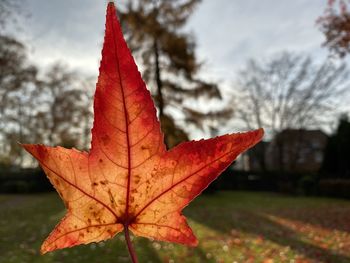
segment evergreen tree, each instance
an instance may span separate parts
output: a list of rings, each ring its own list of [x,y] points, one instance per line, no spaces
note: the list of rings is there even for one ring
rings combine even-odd
[[[225,115],[226,111],[209,112],[203,113],[195,102],[200,97],[205,99],[222,98],[217,85],[198,79],[197,74],[201,64],[197,62],[195,51],[195,42],[191,36],[181,31],[195,7],[199,4],[200,0],[166,0],[162,1],[152,0],[128,0],[120,11],[121,20],[128,44],[136,57],[141,59],[142,66],[144,67],[143,76],[150,87],[157,87],[152,92],[158,108],[162,128],[166,135],[165,141],[168,146],[173,146],[184,140],[187,140],[187,134],[175,124],[175,116],[182,116],[185,123],[191,123],[199,127],[203,127],[205,121],[211,118],[216,119]]]
[[[325,156],[322,169],[322,172],[328,176],[332,176],[338,178],[350,178],[350,123],[347,115],[343,115],[340,119],[337,131],[329,140],[325,153]]]

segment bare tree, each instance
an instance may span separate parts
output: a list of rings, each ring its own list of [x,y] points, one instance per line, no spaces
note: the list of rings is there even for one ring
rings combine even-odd
[[[0,157],[1,161],[7,160],[6,162],[15,164],[22,162],[22,151],[17,142],[25,138],[28,120],[28,110],[34,102],[39,90],[34,88],[37,83],[37,68],[29,63],[27,59],[25,47],[18,41],[10,37],[0,36],[0,99]]]
[[[38,68],[28,60],[26,46],[15,38],[4,35],[7,26],[16,20],[20,7],[18,0],[0,0],[0,127],[0,165],[23,165],[25,162],[22,148],[18,146],[18,142],[24,142],[28,143],[41,142],[53,145],[60,144],[68,147],[77,146],[84,148],[88,147],[89,136],[92,117],[92,98],[93,85],[90,79],[86,77],[80,77],[74,72],[59,64],[55,64],[40,75]]]
[[[237,117],[250,129],[260,127],[264,127],[269,135],[274,136],[281,131],[287,129],[319,128],[330,123],[334,115],[332,115],[337,109],[337,104],[341,95],[346,91],[348,77],[348,73],[345,64],[337,65],[329,61],[319,64],[315,63],[310,57],[306,57],[286,52],[268,60],[262,61],[250,60],[239,74],[236,106],[235,111]],[[261,166],[265,169],[265,157],[261,156]]]
[[[80,78],[76,72],[69,70],[61,64],[56,63],[49,68],[40,84],[42,88],[41,99],[41,104],[36,106],[40,113],[37,117],[37,121],[42,120],[41,126],[45,135],[47,143],[53,145],[61,144],[67,147],[79,146],[86,147],[83,143],[87,140],[80,135],[85,133],[86,127],[90,121],[92,115],[91,108],[91,99],[90,99],[92,88],[88,87],[87,81],[83,78]]]
[[[76,73],[58,64],[53,65],[41,78],[37,68],[30,64],[26,56],[26,49],[20,42],[8,37],[0,37],[0,95],[1,99],[0,104],[0,164],[20,165],[24,163],[22,148],[18,146],[18,142],[34,143],[38,141],[52,145],[61,144],[68,147],[77,146],[87,148],[89,130],[91,126],[92,112],[91,102],[93,84],[86,78],[79,78]]]

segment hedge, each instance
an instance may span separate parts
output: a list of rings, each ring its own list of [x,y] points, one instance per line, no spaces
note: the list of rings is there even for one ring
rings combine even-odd
[[[43,192],[52,191],[53,187],[42,170],[38,169],[7,169],[1,168],[0,173],[0,193],[26,193]]]

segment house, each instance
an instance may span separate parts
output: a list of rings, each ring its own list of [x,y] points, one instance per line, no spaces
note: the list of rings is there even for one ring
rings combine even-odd
[[[241,163],[239,167],[243,170],[256,171],[260,171],[264,170],[271,171],[279,171],[294,172],[298,173],[303,172],[317,172],[321,167],[324,157],[324,151],[328,141],[328,136],[320,130],[292,129],[286,129],[279,133],[269,142],[261,142],[244,154],[240,159]]]
[[[328,140],[328,136],[320,130],[290,129],[286,129],[276,135],[269,145],[265,156],[268,170],[275,170],[293,172],[317,172],[321,167],[324,157],[324,153]]]

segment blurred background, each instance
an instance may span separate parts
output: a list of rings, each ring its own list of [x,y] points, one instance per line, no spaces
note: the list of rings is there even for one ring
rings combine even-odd
[[[156,103],[167,146],[171,148],[183,141],[264,127],[266,134],[264,141],[245,153],[185,211],[202,242],[196,249],[137,239],[139,252],[147,262],[204,262],[350,262],[350,201],[345,200],[350,198],[350,78],[348,65],[350,54],[350,0],[243,1],[221,0],[129,0],[116,2],[125,37]],[[0,0],[0,213],[4,215],[0,219],[0,262],[100,262],[102,253],[106,261],[129,262],[122,239],[81,247],[40,257],[37,252],[41,242],[63,213],[63,206],[36,162],[19,146],[18,142],[74,147],[83,150],[89,150],[93,114],[92,105],[103,39],[106,1],[58,1]]]

